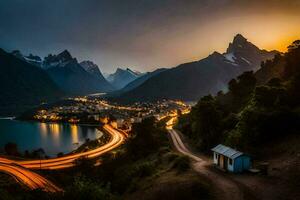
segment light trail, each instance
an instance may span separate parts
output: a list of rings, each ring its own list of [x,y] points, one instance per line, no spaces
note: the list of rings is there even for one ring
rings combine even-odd
[[[36,160],[22,161],[12,160],[4,158],[0,158],[0,171],[4,172],[12,176],[17,180],[27,186],[31,189],[35,189],[40,188],[48,192],[58,192],[62,190],[57,187],[52,183],[46,179],[39,175],[27,169],[40,169],[55,170],[69,168],[75,166],[75,160],[83,157],[89,159],[95,158],[100,156],[109,151],[119,146],[123,143],[125,139],[125,135],[118,130],[114,129],[109,125],[104,125],[104,129],[112,136],[108,143],[98,148],[86,152],[63,156],[64,157],[41,160]]]
[[[25,185],[29,188],[32,189],[36,189],[40,188],[45,191],[48,192],[60,192],[64,191],[62,190],[56,186],[50,181],[44,178],[36,173],[30,171],[19,166],[10,165],[6,164],[0,164],[0,171],[1,171],[12,176],[19,182]]]
[[[11,164],[16,164],[24,167],[30,169],[60,169],[67,168],[71,167],[75,165],[75,160],[82,157],[90,159],[97,157],[121,145],[124,141],[125,137],[122,133],[108,125],[104,125],[104,129],[112,136],[110,141],[106,144],[97,148],[96,149],[81,153],[71,154],[73,155],[67,155],[59,158],[55,158],[42,160],[37,160],[19,161],[0,158],[0,162],[2,163]]]

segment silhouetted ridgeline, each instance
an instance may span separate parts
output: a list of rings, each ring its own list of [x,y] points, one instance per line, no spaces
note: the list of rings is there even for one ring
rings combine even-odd
[[[189,101],[196,100],[205,95],[210,93],[215,94],[220,90],[226,89],[228,81],[245,71],[256,70],[259,68],[261,62],[274,57],[277,52],[273,51],[260,50],[260,49],[245,39],[242,35],[238,34],[235,37],[225,53],[221,54],[216,52],[201,60],[193,62],[182,64],[174,68],[162,72],[150,78],[139,86],[123,94],[118,98],[115,99],[123,102],[146,101],[156,100],[164,98],[188,100]]]
[[[17,112],[19,113],[29,108],[42,102],[55,100],[60,97],[64,94],[60,88],[56,85],[44,70],[23,60],[18,58],[13,55],[8,53],[1,49],[0,50],[0,89],[1,93],[0,98],[0,116],[4,116],[14,114]]]
[[[300,59],[300,41],[296,41],[288,47],[288,53],[276,55],[274,59],[263,62],[260,69],[256,73],[250,72],[245,72],[236,78],[231,80],[228,85],[229,91],[225,95],[222,91],[215,96],[206,96],[200,99],[196,106],[193,107],[191,113],[181,117],[177,126],[184,134],[193,139],[197,148],[206,152],[215,145],[219,143],[224,143],[234,147],[255,153],[259,151],[259,146],[273,141],[278,138],[282,139],[286,136],[292,134],[299,134],[300,126]]]

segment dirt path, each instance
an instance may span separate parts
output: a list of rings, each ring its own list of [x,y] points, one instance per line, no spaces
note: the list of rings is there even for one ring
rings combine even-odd
[[[192,168],[201,175],[203,175],[210,179],[213,185],[217,188],[218,192],[217,191],[216,197],[217,199],[228,200],[236,200],[251,199],[253,198],[247,195],[246,195],[242,187],[234,181],[221,173],[219,173],[209,168],[210,164],[209,162],[202,158],[192,153],[185,145],[181,139],[177,131],[173,129],[168,129],[171,138],[174,146],[176,150],[185,155],[189,157],[192,161]]]

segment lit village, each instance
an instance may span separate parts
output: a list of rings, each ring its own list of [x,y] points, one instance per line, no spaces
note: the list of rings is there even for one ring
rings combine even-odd
[[[89,124],[96,125],[100,123],[104,124],[108,123],[112,124],[116,128],[128,131],[131,129],[131,124],[141,122],[145,118],[153,116],[158,120],[160,120],[167,116],[172,116],[178,112],[184,113],[189,112],[190,106],[180,101],[165,100],[149,103],[136,103],[130,106],[124,106],[110,103],[107,101],[100,99],[88,97],[78,97],[74,98],[70,98],[59,105],[53,105],[40,108],[34,111],[30,117],[33,120],[44,122],[57,122],[77,124]]]

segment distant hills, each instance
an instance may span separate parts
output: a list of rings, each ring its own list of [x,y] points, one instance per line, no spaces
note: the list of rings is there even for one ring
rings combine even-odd
[[[152,72],[148,72],[139,77],[131,82],[130,82],[125,86],[122,88],[120,92],[124,93],[125,92],[132,90],[139,86],[152,77],[162,72],[168,70],[164,68],[159,68],[161,69],[156,69],[156,70]]]
[[[162,72],[168,70],[165,68],[159,68],[161,69],[156,69],[156,70],[152,72],[148,72],[139,77],[134,80],[130,82],[122,88],[120,89],[107,94],[107,95],[105,96],[110,98],[115,97],[113,98],[119,97],[123,94],[136,88],[152,77]]]
[[[23,111],[33,105],[40,104],[41,102],[55,100],[60,97],[64,95],[64,93],[55,83],[43,69],[27,62],[24,58],[19,58],[15,56],[0,49],[0,88],[1,92],[0,99],[0,116],[6,115],[10,115],[11,113]]]
[[[150,78],[136,88],[126,92],[120,97],[116,98],[115,100],[126,102],[139,101],[148,101],[165,98],[188,100],[197,100],[202,96],[210,93],[214,94],[221,90],[227,90],[227,83],[233,78],[245,71],[256,70],[260,67],[261,62],[274,57],[274,55],[278,53],[277,51],[268,51],[260,49],[246,39],[242,35],[238,34],[229,45],[226,52],[222,54],[217,52],[213,53],[207,57],[198,61],[182,64],[174,68],[162,72]]]
[[[110,74],[107,78],[108,81],[113,85],[115,89],[121,89],[127,85],[129,83],[142,76],[143,76],[143,74],[139,72],[134,71],[128,68],[126,69],[117,68],[116,72],[112,74]]]

